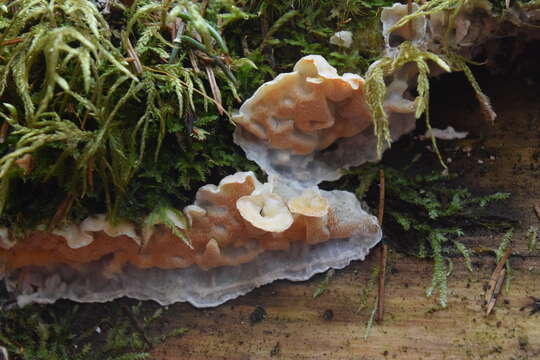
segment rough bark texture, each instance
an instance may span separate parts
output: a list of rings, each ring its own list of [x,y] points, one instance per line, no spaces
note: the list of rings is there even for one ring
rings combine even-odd
[[[512,192],[511,198],[495,206],[493,213],[518,221],[512,248],[524,257],[512,257],[510,261],[514,271],[509,293],[502,292],[491,315],[485,316],[484,297],[485,287],[495,266],[495,260],[492,256],[473,257],[474,273],[468,272],[459,259],[454,260],[454,270],[449,280],[449,309],[439,309],[435,298],[427,298],[424,293],[431,280],[432,263],[394,253],[390,255],[386,291],[385,318],[383,324],[374,324],[368,339],[364,340],[365,329],[373,307],[375,287],[368,298],[364,294],[373,267],[377,262],[375,250],[366,262],[357,262],[335,274],[323,295],[314,300],[313,293],[324,277],[320,275],[304,283],[277,282],[214,309],[199,310],[185,304],[177,304],[168,313],[168,326],[182,326],[190,329],[184,337],[170,339],[154,350],[151,358],[158,360],[184,359],[188,360],[303,359],[540,359],[540,313],[530,315],[531,296],[540,297],[540,250],[528,253],[525,233],[530,225],[540,226],[540,221],[533,212],[533,205],[540,202],[540,129],[539,78],[521,77],[516,80],[486,76],[481,79],[482,86],[492,98],[498,117],[493,127],[485,122],[462,76],[439,80],[434,89],[432,116],[437,127],[448,125],[471,132],[469,138],[458,143],[459,147],[455,152],[445,152],[445,157],[451,157],[450,170],[464,173],[462,183],[476,193],[485,194],[496,191]],[[498,247],[501,234],[467,235],[464,241],[470,247]],[[265,320],[254,323],[251,314],[260,304],[267,312]],[[469,158],[461,149],[467,146],[473,147]],[[367,305],[359,309],[361,302],[367,300]]]

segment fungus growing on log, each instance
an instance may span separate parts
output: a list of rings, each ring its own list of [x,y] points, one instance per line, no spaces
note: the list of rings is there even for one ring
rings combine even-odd
[[[154,226],[143,243],[133,224],[110,225],[103,216],[90,217],[77,226],[73,225],[52,233],[38,229],[8,249],[0,249],[0,256],[9,285],[23,289],[19,299],[21,303],[32,301],[49,302],[61,298],[83,301],[105,301],[124,294],[141,299],[151,298],[163,303],[187,300],[198,306],[210,306],[239,295],[265,283],[281,278],[306,279],[316,273],[332,267],[341,267],[356,259],[362,259],[380,239],[381,232],[375,218],[363,211],[356,197],[348,192],[308,190],[296,198],[288,199],[274,189],[270,183],[261,184],[250,171],[227,176],[218,186],[206,185],[197,192],[195,203],[186,207],[184,213],[187,223],[178,220],[179,228],[188,240],[191,247],[164,226]],[[141,282],[154,276],[158,271],[166,280],[142,288]],[[182,283],[182,287],[168,285],[170,280]],[[218,284],[217,276],[226,278],[223,284]],[[94,282],[90,285],[87,280],[90,273]],[[50,287],[52,283],[57,289],[54,293]]]
[[[382,29],[386,47],[378,60],[369,67],[365,81],[361,76],[349,73],[341,75],[320,55],[310,55],[300,59],[290,73],[282,74],[263,85],[244,103],[233,117],[235,124],[234,141],[244,149],[247,158],[255,161],[268,176],[268,183],[262,185],[252,173],[240,172],[226,177],[217,185],[205,185],[197,191],[195,202],[181,210],[165,208],[159,220],[108,222],[110,214],[96,215],[97,211],[84,212],[86,219],[81,222],[65,215],[58,228],[47,231],[43,225],[30,229],[16,240],[15,229],[0,228],[0,277],[5,277],[9,289],[16,293],[20,302],[50,302],[62,297],[82,301],[103,301],[122,296],[156,300],[164,304],[179,301],[189,301],[199,307],[216,305],[276,279],[302,280],[331,267],[338,268],[363,257],[382,237],[376,219],[364,211],[354,194],[342,191],[322,191],[316,186],[322,182],[340,178],[344,169],[378,159],[388,144],[414,129],[416,120],[427,108],[429,97],[428,75],[434,76],[434,62],[442,69],[464,71],[489,117],[495,118],[488,99],[481,91],[466,63],[482,42],[502,31],[487,9],[461,1],[455,8],[440,2],[436,12],[429,1],[421,5],[412,4],[412,15],[406,5],[397,4],[381,11]],[[112,116],[123,112],[122,102],[102,112],[99,104],[85,110],[84,118],[102,114],[111,114],[103,124],[116,124],[107,129],[109,138],[94,135],[102,130],[92,118],[84,128],[71,120],[78,105],[71,103],[68,113],[31,127],[27,112],[7,102],[3,129],[26,140],[9,145],[12,153],[28,139],[43,133],[54,154],[65,145],[93,150],[78,159],[70,158],[82,172],[75,177],[81,186],[77,195],[82,198],[102,181],[102,196],[112,176],[122,192],[130,180],[119,175],[125,170],[134,182],[146,176],[154,180],[153,186],[161,191],[161,171],[174,173],[172,183],[189,171],[204,173],[201,167],[179,166],[202,154],[214,161],[204,150],[191,153],[181,131],[186,130],[200,140],[208,134],[194,125],[206,122],[195,113],[201,109],[192,98],[195,87],[203,94],[204,85],[198,76],[197,53],[203,53],[210,87],[220,113],[230,102],[222,100],[214,74],[225,76],[231,89],[237,81],[232,72],[240,63],[227,48],[200,50],[221,39],[209,33],[203,44],[183,33],[194,35],[198,30],[187,23],[176,40],[166,71],[183,66],[182,60],[175,59],[180,46],[189,45],[198,49],[189,56],[193,66],[169,77],[162,70],[162,60],[145,64],[140,80],[123,66],[126,55],[107,48],[122,77],[110,91],[119,90],[128,105],[148,95],[147,111],[140,113],[134,129],[132,120],[117,119]],[[38,155],[45,143],[38,142],[35,148],[24,148],[24,155],[8,159],[2,186],[6,194],[11,180],[35,181],[45,179]],[[140,169],[155,165],[144,160],[151,152],[155,163],[175,157],[179,142],[186,153],[182,163],[150,170],[160,174],[141,174]],[[333,35],[329,42],[356,52],[351,33],[344,30]],[[161,118],[161,100],[177,98],[181,107],[188,103],[188,110],[173,114],[168,103]],[[93,149],[104,141],[114,148],[113,153],[103,152],[100,164]],[[167,196],[188,191],[191,181],[163,191]],[[40,94],[33,92],[22,100],[27,111],[37,106],[33,102]],[[124,147],[114,139],[127,135],[126,124],[130,124],[132,142]],[[52,98],[58,86],[45,82],[34,89],[48,88]],[[94,92],[92,78],[85,79],[85,94]],[[89,78],[102,70],[91,56],[93,66]],[[211,149],[224,156],[230,147]],[[219,166],[241,168],[236,164],[216,162]],[[516,18],[523,19],[537,15],[517,13]],[[158,153],[162,145],[168,149],[166,156]],[[38,109],[48,108],[48,96]],[[116,157],[124,165],[113,169]],[[125,156],[123,149],[140,149]],[[63,175],[53,179],[62,182],[69,177]],[[19,88],[21,84],[12,84],[4,88]],[[173,120],[185,117],[185,125]],[[158,145],[155,152],[143,149],[154,146]],[[96,31],[92,44],[99,44]],[[122,85],[125,77],[134,83]],[[269,46],[266,37],[260,47]],[[16,35],[12,39],[32,39]],[[109,31],[103,18],[102,29]],[[137,62],[148,61],[141,55]],[[218,173],[203,174],[211,178]]]
[[[273,80],[262,85],[250,99],[246,100],[233,119],[238,125],[234,135],[235,142],[243,148],[248,158],[255,161],[264,171],[271,175],[276,175],[288,181],[296,182],[308,187],[324,181],[337,180],[340,176],[343,169],[377,159],[372,120],[365,102],[364,79],[358,75],[347,73],[342,76],[320,56],[310,55],[299,60],[291,73],[280,74]],[[396,110],[402,112],[406,111],[414,113],[414,103],[402,98],[407,86],[397,86],[389,87],[386,106],[389,112]],[[404,133],[410,131],[415,126],[398,125],[394,135],[396,139]],[[400,99],[407,104],[408,109],[398,108]]]

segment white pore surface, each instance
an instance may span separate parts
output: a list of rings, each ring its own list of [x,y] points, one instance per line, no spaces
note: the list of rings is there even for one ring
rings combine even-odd
[[[108,278],[103,275],[103,269],[107,262],[107,258],[87,265],[72,267],[64,265],[49,267],[26,267],[11,273],[5,278],[8,289],[16,295],[19,306],[31,303],[51,303],[61,299],[68,299],[81,302],[104,302],[125,296],[142,300],[154,300],[163,305],[181,301],[186,301],[197,307],[205,307],[216,306],[246,293],[262,285],[281,279],[296,281],[306,280],[317,273],[323,272],[331,268],[343,268],[354,260],[363,260],[371,248],[380,241],[382,234],[375,218],[365,212],[353,194],[341,191],[323,192],[332,207],[342,213],[337,215],[356,223],[360,216],[362,224],[350,238],[332,239],[326,242],[314,245],[295,243],[286,251],[266,251],[251,262],[237,266],[221,267],[206,271],[194,266],[184,269],[164,270],[155,268],[142,270],[128,265],[121,274]]]

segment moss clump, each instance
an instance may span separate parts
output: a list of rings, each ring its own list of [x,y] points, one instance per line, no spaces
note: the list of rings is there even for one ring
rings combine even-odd
[[[125,218],[138,222],[149,213],[163,213],[163,209],[180,208],[190,202],[196,189],[205,183],[218,181],[224,176],[238,170],[257,170],[232,142],[233,126],[227,116],[260,85],[280,72],[288,71],[296,60],[307,53],[324,55],[341,71],[361,72],[377,57],[382,46],[377,14],[381,6],[389,5],[392,1],[323,1],[314,6],[308,1],[270,1],[226,0],[197,3],[185,0],[108,2],[109,9],[99,9],[91,0],[15,0],[4,4],[0,10],[0,130],[0,223],[18,234],[44,223],[51,229],[66,221],[77,221],[93,213],[106,213],[111,221]],[[328,44],[329,37],[338,30],[353,30],[355,42],[349,50]]]
[[[137,303],[131,307],[117,301],[106,305],[106,309],[101,309],[104,305],[85,305],[83,309],[79,306],[68,302],[45,307],[37,305],[0,312],[0,345],[5,347],[12,360],[48,360],[52,359],[63,360],[130,360],[149,359],[151,348],[172,336],[179,336],[188,331],[184,328],[179,328],[168,331],[160,330],[162,334],[155,335],[156,331],[152,327],[163,314],[163,308],[151,311],[149,304]],[[100,315],[96,316],[98,310]]]
[[[30,227],[44,221],[53,227],[64,218],[79,219],[93,212],[106,212],[112,220],[122,217],[136,219],[161,204],[176,206],[190,198],[190,191],[211,176],[250,166],[229,141],[232,125],[218,115],[239,102],[231,70],[247,65],[240,57],[230,58],[212,20],[201,19],[200,8],[189,2],[167,2],[137,1],[130,7],[117,6],[107,20],[89,0],[60,0],[56,1],[14,1],[5,6],[1,21],[3,28],[1,41],[9,45],[2,48],[0,62],[0,93],[3,105],[1,115],[4,122],[4,141],[0,148],[0,200],[3,224]],[[173,43],[171,24],[182,21],[184,44]],[[25,155],[31,164],[24,169],[16,165]],[[168,56],[179,47],[182,51],[176,56]],[[193,48],[193,43],[200,46],[205,52]],[[221,91],[229,96],[221,100]],[[201,36],[202,43],[193,39]]]

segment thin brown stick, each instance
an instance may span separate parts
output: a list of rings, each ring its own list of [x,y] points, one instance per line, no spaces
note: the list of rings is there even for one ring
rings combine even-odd
[[[512,250],[509,246],[499,261],[495,269],[492,274],[488,284],[489,286],[486,292],[485,296],[485,300],[487,305],[486,314],[489,315],[493,308],[497,300],[498,295],[500,291],[500,288],[504,279],[505,273],[504,267],[510,255],[511,255]]]
[[[0,45],[2,46],[6,46],[16,44],[21,42],[25,39],[21,38],[14,38],[12,39],[4,40]]]
[[[383,321],[384,315],[384,306],[385,286],[386,266],[388,249],[386,244],[382,244],[380,248],[380,255],[379,262],[380,270],[378,282],[378,297],[377,314],[376,319],[379,323]]]
[[[412,0],[407,0],[407,11],[409,15],[412,13]],[[414,20],[410,20],[407,25],[408,27],[409,32],[412,37],[413,31],[413,25],[412,21]]]
[[[71,207],[73,203],[74,199],[74,195],[68,195],[60,204],[57,209],[54,215],[47,228],[47,231],[51,232],[67,213]]]
[[[378,215],[377,217],[379,225],[382,226],[382,224],[384,213],[385,191],[385,181],[384,170],[380,169],[379,174],[379,198],[378,211]]]
[[[384,304],[385,286],[386,266],[388,249],[386,244],[383,243],[380,249],[379,266],[378,292],[377,307],[377,313],[376,318],[377,322],[382,322],[384,315]],[[385,182],[384,171],[381,169],[379,172],[379,196],[378,219],[379,226],[383,227],[382,226],[383,219],[384,213],[385,189]]]
[[[540,220],[540,206],[537,204],[536,203],[533,207],[535,213],[538,219]]]
[[[214,74],[213,69],[210,65],[206,65],[205,67],[209,84],[210,84],[211,91],[218,111],[220,115],[223,115],[224,111],[224,109],[222,105],[222,98],[221,93]]]
[[[498,296],[501,290],[504,280],[506,272],[504,268],[500,273],[495,285],[492,296],[490,300],[487,304],[486,313],[486,315],[489,315],[493,309],[496,304]]]
[[[133,58],[133,63],[135,70],[136,74],[141,74],[143,71],[143,67],[137,54],[130,40],[128,35],[126,33],[125,38],[125,46],[130,58]]]

